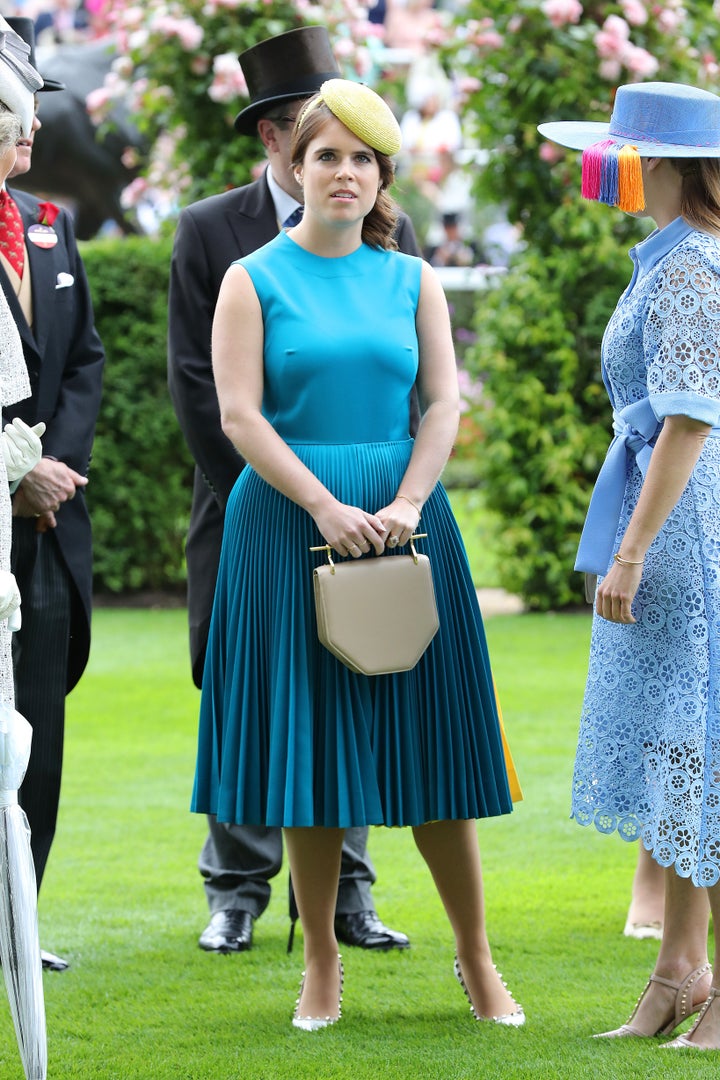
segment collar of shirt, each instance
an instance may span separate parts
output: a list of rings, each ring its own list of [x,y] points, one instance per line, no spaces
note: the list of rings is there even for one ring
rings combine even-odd
[[[640,243],[630,250],[630,255],[637,263],[641,272],[645,274],[667,253],[694,231],[693,227],[686,222],[682,217],[678,217],[662,229],[656,229]]]
[[[282,189],[276,180],[269,165],[268,166],[265,175],[274,205],[277,219],[281,223],[285,221],[295,209],[301,205],[298,201]]]

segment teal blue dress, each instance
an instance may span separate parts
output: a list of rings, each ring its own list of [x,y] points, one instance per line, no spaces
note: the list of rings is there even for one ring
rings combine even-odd
[[[410,672],[370,677],[353,673],[317,642],[311,570],[324,558],[308,550],[323,541],[311,516],[245,466],[229,499],[202,689],[197,764],[192,810],[216,815],[220,822],[265,826],[312,826],[415,825],[439,819],[471,819],[506,813],[512,810],[484,630],[463,544],[445,492],[438,483],[423,508],[422,527],[429,537],[420,543],[432,562],[441,628],[418,665]],[[422,263],[417,258],[363,246],[347,257],[329,259],[310,254],[283,232],[268,245],[242,260],[259,297],[264,321],[264,414],[300,459],[339,500],[375,512],[393,500],[413,450],[408,428],[410,394],[417,375],[418,347],[415,323]]]

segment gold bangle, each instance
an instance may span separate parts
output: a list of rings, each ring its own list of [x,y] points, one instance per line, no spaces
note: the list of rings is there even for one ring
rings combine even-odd
[[[410,504],[416,511],[421,518],[421,510],[410,498],[405,495],[398,493],[396,495],[396,499],[402,499]]]
[[[619,564],[623,566],[632,566],[643,565],[644,559],[637,561],[633,561],[622,558],[619,553],[615,553],[613,557],[615,561]]]

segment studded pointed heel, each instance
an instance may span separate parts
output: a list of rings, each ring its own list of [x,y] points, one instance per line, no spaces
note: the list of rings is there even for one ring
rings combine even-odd
[[[720,1045],[710,1046],[706,1046],[693,1041],[691,1037],[696,1032],[708,1010],[712,1008],[714,1002],[720,1002],[720,988],[710,987],[710,992],[708,997],[701,1008],[697,1019],[690,1030],[685,1034],[680,1035],[670,1042],[663,1044],[663,1049],[669,1048],[674,1049],[713,1050],[717,1051],[720,1050]]]
[[[344,970],[340,956],[338,956],[338,965],[340,978],[338,1000],[338,1017],[307,1017],[297,1015],[305,983],[305,972],[303,972],[298,997],[295,1004],[295,1008],[292,1020],[292,1026],[300,1030],[311,1032],[323,1029],[332,1025],[339,1021],[342,1014],[341,1005],[343,996]]]
[[[454,974],[461,986],[470,1005],[471,1012],[475,1020],[516,1027],[522,1026],[525,1022],[525,1014],[522,1006],[519,1004],[513,1012],[494,1016],[482,1016],[477,1013],[474,1006],[464,979],[457,955],[454,960]],[[504,986],[507,990],[507,986],[499,972],[498,974]]]
[[[690,972],[680,983],[655,975],[651,975],[627,1023],[618,1028],[607,1032],[596,1034],[595,1038],[651,1037],[670,1034],[685,1020],[703,1007],[703,1002],[694,1005],[692,1001],[692,988],[705,974],[711,971],[710,963],[706,963]],[[653,1031],[645,1030],[633,1023],[641,1004],[654,982],[675,990],[675,998],[673,1016],[668,1022]]]

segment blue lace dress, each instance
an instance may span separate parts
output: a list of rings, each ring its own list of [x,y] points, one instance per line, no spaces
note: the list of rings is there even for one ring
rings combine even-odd
[[[620,626],[594,615],[589,668],[573,779],[572,816],[581,824],[631,840],[640,838],[656,860],[702,887],[716,884],[720,876],[720,428],[713,428],[687,487],[648,551],[633,610],[637,623]],[[649,454],[666,415],[686,415],[715,426],[720,416],[720,242],[678,219],[631,250],[635,272],[606,329],[602,350],[603,374],[620,431],[628,414],[651,407],[654,428],[639,439],[632,425],[623,450],[624,485],[618,529],[611,523],[612,551],[617,551],[637,502],[643,479],[642,457]]]
[[[467,819],[507,813],[512,809],[484,631],[465,551],[445,493],[439,483],[423,507],[421,549],[431,557],[441,628],[413,671],[374,677],[354,674],[317,641],[311,570],[324,558],[308,549],[322,541],[312,517],[246,466],[229,498],[202,691],[194,811],[216,814],[219,821],[262,826],[312,826],[412,825],[439,819]],[[419,361],[415,317],[420,285],[421,260],[364,246],[345,258],[329,259],[310,254],[284,233],[242,261],[259,296],[264,320],[264,414],[300,458],[340,500],[376,511],[393,500],[414,446],[408,435],[409,400]]]

